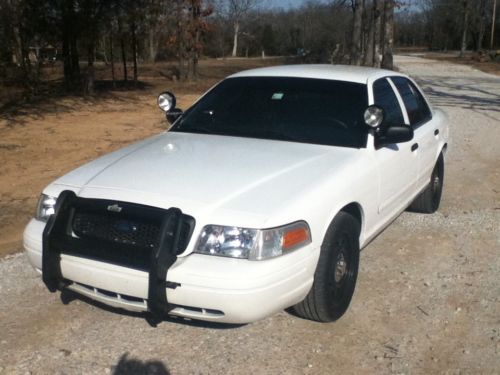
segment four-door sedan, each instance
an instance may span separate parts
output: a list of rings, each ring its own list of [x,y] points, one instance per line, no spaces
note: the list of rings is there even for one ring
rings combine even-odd
[[[294,65],[251,70],[232,75],[212,88],[184,113],[175,106],[175,96],[165,91],[157,101],[173,125],[169,131],[111,153],[62,176],[44,189],[35,216],[24,232],[24,245],[30,262],[41,274],[50,292],[66,288],[111,306],[136,311],[146,311],[157,321],[169,314],[195,319],[233,323],[249,323],[291,307],[304,318],[325,322],[339,319],[347,310],[355,288],[360,251],[406,208],[430,214],[438,209],[443,185],[444,156],[449,138],[445,114],[432,108],[414,81],[401,73],[369,68],[326,65]]]

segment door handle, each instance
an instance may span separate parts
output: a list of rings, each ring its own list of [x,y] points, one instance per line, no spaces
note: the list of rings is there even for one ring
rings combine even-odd
[[[439,129],[435,129],[434,134],[434,135],[438,135],[439,133]]]
[[[412,152],[418,149],[419,146],[418,143],[414,143],[411,147],[411,150]]]

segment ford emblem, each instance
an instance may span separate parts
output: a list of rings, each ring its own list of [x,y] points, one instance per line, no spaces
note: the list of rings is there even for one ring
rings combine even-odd
[[[116,212],[118,213],[122,211],[122,206],[121,208],[118,204],[115,204],[107,206],[107,210],[112,212]]]
[[[131,222],[123,220],[116,222],[113,226],[115,229],[123,233],[129,233],[137,231],[137,226],[135,225]]]

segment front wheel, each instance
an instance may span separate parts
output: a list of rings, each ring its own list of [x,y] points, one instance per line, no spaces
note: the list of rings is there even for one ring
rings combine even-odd
[[[330,322],[339,319],[346,311],[354,293],[359,263],[359,245],[360,223],[354,216],[345,212],[340,212],[331,223],[326,233],[321,249],[318,264],[315,272],[313,285],[309,293],[304,300],[293,307],[296,314],[306,319],[324,322]]]

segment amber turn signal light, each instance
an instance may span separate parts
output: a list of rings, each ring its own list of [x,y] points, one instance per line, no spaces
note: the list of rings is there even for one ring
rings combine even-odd
[[[284,233],[283,236],[283,242],[282,247],[285,251],[293,248],[305,242],[309,241],[310,238],[308,229],[302,227],[298,227]]]

